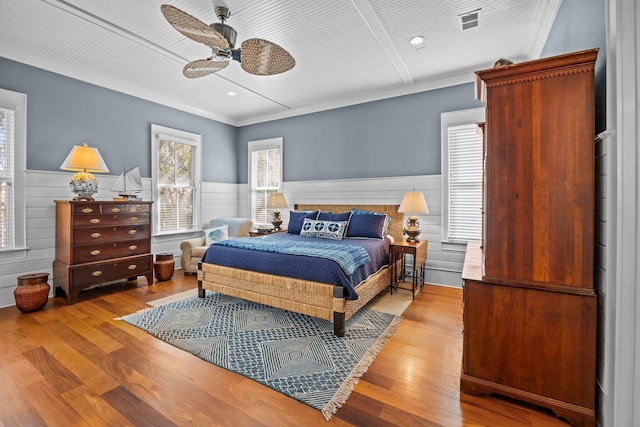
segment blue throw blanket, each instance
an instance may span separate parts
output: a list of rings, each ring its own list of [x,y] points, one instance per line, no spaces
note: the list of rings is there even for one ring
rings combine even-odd
[[[334,261],[340,265],[340,266],[347,275],[351,275],[359,267],[371,261],[369,255],[365,249],[361,247],[350,245],[342,245],[314,240],[309,242],[291,241],[278,241],[255,238],[235,238],[217,242],[213,244],[236,248],[285,254],[308,256],[324,258]]]

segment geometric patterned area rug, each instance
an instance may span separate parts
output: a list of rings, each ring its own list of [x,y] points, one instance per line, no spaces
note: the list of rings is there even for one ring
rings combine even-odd
[[[204,360],[252,379],[321,411],[327,421],[345,403],[359,379],[366,371],[387,340],[396,330],[402,317],[363,308],[345,322],[345,338],[333,335],[333,325],[329,321],[263,305],[209,291],[204,299],[195,296],[140,311],[122,318],[126,322],[144,330],[153,336],[199,357]]]

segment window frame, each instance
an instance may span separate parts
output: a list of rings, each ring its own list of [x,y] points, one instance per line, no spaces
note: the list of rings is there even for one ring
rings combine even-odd
[[[151,124],[152,166],[152,197],[153,203],[153,236],[164,236],[201,231],[203,226],[200,223],[201,211],[201,186],[202,178],[201,174],[202,150],[202,136],[197,134],[163,126],[155,124]],[[175,142],[193,145],[196,151],[196,161],[192,163],[193,183],[194,198],[192,227],[188,229],[175,230],[162,232],[160,230],[160,217],[161,207],[159,195],[158,181],[159,151],[160,135],[166,136]]]
[[[0,107],[14,110],[14,136],[12,148],[13,156],[13,186],[12,222],[8,225],[13,228],[13,241],[8,248],[0,248],[0,262],[10,262],[17,259],[25,258],[28,249],[26,238],[26,148],[27,116],[27,94],[0,88]]]
[[[477,108],[441,113],[441,145],[442,195],[442,232],[441,241],[445,250],[451,250],[464,251],[469,240],[454,240],[450,239],[450,191],[449,168],[449,128],[455,126],[481,123],[485,121],[485,107]],[[482,205],[479,215],[482,222]],[[482,159],[482,168],[484,168],[484,158]]]
[[[255,201],[254,182],[254,177],[252,159],[254,152],[278,148],[279,152],[279,157],[280,167],[278,180],[279,182],[277,189],[274,186],[275,191],[282,192],[283,178],[283,171],[284,167],[283,160],[283,137],[276,137],[267,139],[248,141],[248,177],[249,207],[251,219],[255,226],[270,225],[272,224],[270,222],[262,223],[256,221]],[[266,217],[270,216],[268,208]]]

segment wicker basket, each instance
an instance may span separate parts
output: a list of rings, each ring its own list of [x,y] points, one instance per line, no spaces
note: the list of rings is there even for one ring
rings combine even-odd
[[[16,303],[16,307],[21,311],[25,313],[39,310],[47,304],[50,286],[47,282],[49,273],[35,273],[18,277],[18,286],[14,291],[14,295]]]

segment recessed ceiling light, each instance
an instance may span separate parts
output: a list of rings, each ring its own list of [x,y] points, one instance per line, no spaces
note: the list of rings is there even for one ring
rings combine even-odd
[[[415,46],[420,45],[424,42],[424,37],[419,35],[418,35],[416,36],[415,36],[410,39],[410,44]]]
[[[228,90],[227,95],[233,97],[237,97],[239,96],[236,92],[230,91],[229,92]]]

